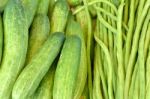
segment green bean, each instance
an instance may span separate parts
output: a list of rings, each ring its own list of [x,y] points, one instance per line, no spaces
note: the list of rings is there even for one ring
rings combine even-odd
[[[102,82],[103,90],[104,94],[104,98],[107,99],[108,99],[108,95],[107,90],[108,92],[107,88],[106,79],[104,72],[103,65],[103,61],[102,63],[103,60],[101,59],[105,57],[102,57],[102,54],[104,54],[100,48],[99,50],[99,54],[98,55],[100,56],[97,56],[101,64],[100,65],[98,68]],[[100,27],[100,23],[97,18],[97,22],[96,26],[97,32],[96,32],[100,39],[101,38],[102,38],[101,34],[103,34],[99,32],[101,32],[100,29],[101,31]],[[104,56],[105,55],[103,55],[103,56]]]
[[[87,57],[88,71],[88,85],[90,97],[90,99],[92,99],[92,88],[93,90],[92,85],[92,79],[91,66],[91,46],[92,34],[93,36],[92,32],[91,21],[90,14],[88,10],[88,8],[87,1],[85,0],[83,0],[84,6],[85,6],[85,10],[87,15],[88,23],[88,28],[87,41]]]
[[[115,14],[117,14],[117,9],[113,4],[108,1],[104,0],[96,0],[94,1],[93,1],[87,4],[87,6],[90,6],[97,3],[104,3],[108,5],[114,10]],[[79,12],[85,8],[84,6],[74,11],[73,14],[75,14]]]
[[[122,49],[123,44],[122,35],[123,31],[122,33],[122,24],[121,26],[122,22],[123,8],[124,4],[122,3],[121,3],[118,9],[118,15],[117,28],[117,32],[116,37],[117,35],[116,40],[117,44],[116,45],[117,51],[116,55],[117,53],[118,67],[118,77],[117,75],[118,79],[118,81],[117,85],[118,83],[116,95],[116,99],[123,99],[124,87],[124,81],[125,77],[124,70],[123,55],[123,49],[122,51],[123,47]]]
[[[146,34],[146,33],[148,26],[150,18],[150,9],[148,14],[149,15],[147,15],[142,29],[141,36],[139,42],[139,47],[138,51],[139,57],[139,68],[140,82],[140,97],[139,95],[140,99],[145,99],[145,83],[146,85],[145,76],[145,62],[144,47],[144,42]]]
[[[0,63],[2,59],[2,54],[3,50],[2,52],[3,48],[3,21],[1,15],[0,16]]]
[[[147,59],[146,64],[146,99],[149,99],[150,97],[150,81],[149,77],[150,71],[150,47],[149,45],[149,50]]]
[[[103,99],[101,88],[101,86],[100,81],[101,81],[98,69],[101,64],[101,62],[99,58],[100,58],[100,52],[99,54],[100,50],[100,49],[98,45],[96,44],[95,48],[95,52],[94,63],[94,75],[93,88],[93,99]]]
[[[133,70],[133,65],[135,61],[137,51],[138,47],[138,43],[139,35],[143,22],[144,19],[147,13],[150,6],[150,0],[147,0],[147,1],[144,7],[142,12],[140,13],[142,13],[137,20],[138,24],[135,30],[133,40],[133,44],[130,57],[129,60],[128,67],[127,67],[125,85],[125,92],[124,90],[125,93],[124,98],[127,98],[128,99],[128,93],[130,85],[132,72]]]
[[[104,52],[106,56],[106,58],[108,65],[109,70],[108,71],[108,93],[109,99],[114,99],[113,92],[112,79],[112,64],[109,51],[108,50],[104,43],[100,40],[98,39],[96,35],[94,35],[94,37],[96,41],[100,46]]]
[[[126,43],[125,48],[125,66],[129,65],[128,64],[129,59],[130,55],[131,45],[133,33],[134,21],[135,13],[134,15],[135,11],[135,8],[134,10],[135,3],[134,5],[135,1],[136,0],[131,0],[130,8],[129,21],[129,25],[128,23],[129,27],[128,25],[129,29],[127,35]],[[127,67],[124,68],[127,69]]]

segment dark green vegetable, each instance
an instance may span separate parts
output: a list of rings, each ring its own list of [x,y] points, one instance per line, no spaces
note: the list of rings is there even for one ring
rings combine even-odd
[[[2,56],[3,52],[2,54],[3,50],[2,52],[3,48],[3,21],[1,15],[0,16],[0,63],[2,59]]]

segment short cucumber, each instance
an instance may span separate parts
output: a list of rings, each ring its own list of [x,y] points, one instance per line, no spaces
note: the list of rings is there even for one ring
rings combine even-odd
[[[81,4],[82,0],[67,0],[70,6],[76,6],[80,4]]]
[[[53,99],[53,95],[52,97],[53,93],[53,90],[54,76],[56,68],[57,62],[56,60],[52,65],[52,66],[45,76],[42,80],[39,87],[38,88],[35,94],[34,93],[34,98],[32,99]]]
[[[1,15],[0,16],[0,61],[1,63],[2,55],[3,43],[3,21]]]
[[[10,0],[4,11],[3,21],[4,23],[4,48],[3,57],[1,65],[0,74],[0,99],[9,99],[14,84],[22,68],[23,68],[26,56],[28,41],[28,29],[25,14],[24,10],[19,0]]]
[[[47,38],[49,34],[50,29],[50,25],[49,21],[48,16],[39,14],[37,15],[36,15],[31,26],[29,38],[28,53],[27,51],[26,64],[28,64],[31,60],[32,58],[39,49],[43,44]]]
[[[63,43],[64,39],[64,35],[61,33],[55,33],[51,35],[50,35],[46,41],[36,54],[32,59],[30,63],[25,67],[19,76],[13,88],[12,95],[12,99],[25,99],[33,94],[39,85],[41,81],[45,75],[48,71],[51,65],[57,56],[58,55]]]
[[[64,0],[57,0],[52,13],[51,19],[50,19],[51,33],[56,32],[64,32],[66,25],[69,12],[69,8],[67,2]]]
[[[72,18],[72,15],[70,19],[69,17],[69,22],[68,22],[66,31],[66,35],[78,35],[76,36],[80,37],[82,45],[81,43],[81,56],[79,69],[78,76],[76,82],[76,86],[74,94],[74,98],[72,99],[79,99],[82,94],[82,92],[83,92],[87,77],[87,60],[86,53],[86,49],[83,33],[79,23],[75,22]]]
[[[7,4],[9,0],[0,0],[0,12],[2,12]]]
[[[27,20],[28,28],[29,28],[32,22],[36,12],[39,0],[20,0],[22,4],[23,8],[24,7],[27,18]]]
[[[39,0],[39,4],[37,9],[36,14],[40,14],[47,15],[48,13],[48,11],[50,0]]]
[[[53,95],[53,99],[73,99],[74,95],[75,88],[77,76],[78,74],[78,69],[80,64],[81,50],[81,41],[79,37],[77,36],[68,36],[68,38],[67,36],[62,50],[60,56],[57,66],[54,79]]]

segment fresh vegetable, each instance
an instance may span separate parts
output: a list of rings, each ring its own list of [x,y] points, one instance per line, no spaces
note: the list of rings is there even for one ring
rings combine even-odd
[[[11,95],[12,89],[16,80],[24,65],[25,60],[26,56],[28,41],[28,30],[27,23],[24,10],[19,0],[10,0],[10,1],[4,11],[3,21],[4,23],[4,49],[2,61],[0,71],[0,99],[9,99]]]
[[[57,66],[54,79],[53,95],[53,99],[73,99],[74,95],[73,92],[74,94],[76,83],[77,77],[80,63],[81,51],[81,41],[79,37],[77,36],[68,36],[65,41],[60,56]]]
[[[3,47],[3,21],[1,15],[0,16],[0,63],[2,59],[2,55],[3,51],[2,53]]]
[[[31,60],[34,55],[38,52],[39,48],[41,48],[41,47],[45,41],[46,41],[49,34],[50,29],[50,25],[48,17],[44,15],[40,14],[39,14],[37,15],[36,15],[31,26],[29,38],[29,42],[27,54],[26,59],[26,64],[30,63]]]
[[[19,76],[13,88],[12,95],[12,99],[25,99],[33,94],[37,88],[39,86],[40,82],[45,75],[48,71],[53,62],[59,53],[60,50],[64,40],[64,35],[61,33],[55,33],[51,35],[50,35],[47,40],[43,45],[32,59],[30,63],[25,67]]]
[[[67,2],[64,0],[57,0],[53,9],[52,15],[50,20],[51,24],[50,23],[51,29],[51,33],[56,32],[64,32],[65,31],[66,23],[67,25],[67,20],[69,12],[69,8]]]
[[[0,0],[0,12],[2,12],[7,4],[9,0]]]

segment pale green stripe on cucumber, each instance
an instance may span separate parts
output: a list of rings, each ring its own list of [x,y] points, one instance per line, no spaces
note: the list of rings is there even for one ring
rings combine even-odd
[[[59,53],[62,46],[63,42],[65,38],[63,34],[64,33],[55,33],[51,35],[50,35],[46,41],[36,54],[32,59],[30,63],[25,67],[19,76],[13,88],[12,95],[12,99],[25,99],[30,96],[34,94],[35,91],[39,85],[42,79],[48,71],[51,65]]]
[[[79,70],[77,79],[76,84],[75,92],[74,93],[74,98],[72,99],[79,99],[82,94],[82,92],[83,92],[86,81],[87,75],[87,61],[86,52],[86,48],[83,34],[82,30],[80,26],[80,24],[73,20],[73,16],[70,15],[69,17],[69,21],[67,25],[66,34],[67,36],[71,35],[75,35],[79,37],[81,40],[81,56]]]
[[[74,94],[76,83],[78,72],[79,67],[80,63],[81,51],[81,41],[79,37],[77,36],[67,36],[62,50],[60,56],[57,66],[54,79],[53,95],[53,99],[73,99],[74,95],[73,92]]]
[[[26,20],[25,13],[21,4],[19,0],[10,0],[10,1],[4,11],[3,21],[4,23],[4,48],[3,57],[0,70],[0,99],[9,99],[14,84],[20,72],[24,65],[27,50],[28,38],[28,29]]]
[[[30,62],[32,58],[43,44],[46,40],[49,34],[50,29],[50,25],[48,16],[39,14],[37,15],[36,15],[31,26],[31,28],[29,36],[29,42],[27,55],[26,60],[26,64],[30,63]]]
[[[39,4],[37,9],[36,14],[40,14],[47,15],[48,14],[49,4],[51,0],[39,0]]]
[[[9,0],[0,0],[0,12],[2,12],[7,4]]]
[[[67,2],[68,1],[62,0],[57,0],[57,2],[55,4],[52,14],[50,21],[51,33],[56,32],[64,32],[65,31],[66,23],[67,25],[67,20],[69,12],[69,8]]]
[[[38,5],[39,0],[20,0],[22,4],[23,8],[24,7],[27,18],[27,20],[28,28],[29,28],[32,22],[36,12]]]
[[[2,55],[3,45],[3,21],[1,15],[0,16],[0,63],[2,59]]]

